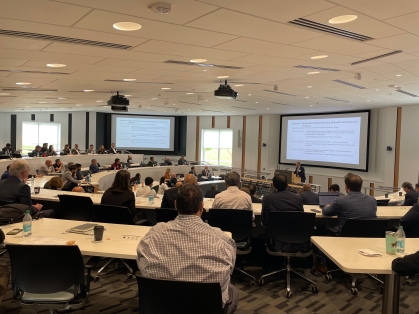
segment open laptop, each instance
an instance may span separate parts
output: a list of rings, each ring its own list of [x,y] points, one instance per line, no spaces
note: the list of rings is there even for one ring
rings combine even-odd
[[[335,199],[335,198],[339,196],[339,193],[331,192],[320,192],[318,193],[319,199],[319,204],[320,208],[322,208],[329,204],[331,205]]]
[[[83,234],[93,229],[97,224],[90,223],[86,223],[69,229],[69,232],[74,233],[79,233]]]

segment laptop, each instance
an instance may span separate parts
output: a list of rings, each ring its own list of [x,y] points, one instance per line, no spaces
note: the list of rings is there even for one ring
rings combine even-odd
[[[99,224],[86,223],[69,229],[69,232],[74,233],[79,233],[83,234],[91,230],[96,226]]]
[[[339,193],[335,192],[331,193],[332,192],[320,192],[318,193],[319,199],[319,204],[320,208],[322,208],[329,204],[331,205],[337,196],[338,197],[339,197]]]

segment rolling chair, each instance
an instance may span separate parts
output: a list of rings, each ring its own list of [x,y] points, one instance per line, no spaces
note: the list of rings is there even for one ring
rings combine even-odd
[[[388,204],[390,200],[391,199],[383,199],[381,200],[377,200],[377,206],[388,206]]]
[[[217,227],[224,231],[232,232],[232,237],[236,244],[237,249],[236,251],[237,259],[236,264],[241,264],[241,257],[250,253],[252,249],[251,242],[253,226],[253,212],[250,210],[228,209],[217,209],[211,208],[206,216],[209,226]],[[250,286],[256,286],[256,281],[255,277],[246,272],[241,268],[235,266],[234,269],[245,275],[251,279]]]
[[[278,270],[264,275],[260,277],[259,284],[264,285],[264,279],[278,273],[286,272],[287,291],[285,296],[290,300],[293,296],[290,286],[290,278],[291,272],[308,282],[312,284],[312,293],[318,293],[318,289],[316,283],[307,278],[302,274],[291,268],[290,263],[290,257],[296,257],[305,258],[310,256],[314,253],[311,246],[310,237],[314,234],[315,218],[316,213],[311,213],[291,211],[285,211],[281,212],[269,212],[269,225],[267,226],[266,245],[266,250],[269,255],[286,257],[287,260],[285,269]],[[287,244],[295,244],[293,245],[309,243],[308,244],[309,249],[300,251],[296,250],[277,251],[275,247],[277,241]]]
[[[60,215],[62,219],[84,221],[92,221],[93,217],[93,211],[92,207],[93,203],[90,197],[69,195],[65,195],[59,194],[58,197],[60,201]]]
[[[116,206],[106,205],[101,204],[99,205],[93,204],[92,206],[94,215],[93,222],[109,223],[116,224],[134,225],[134,223],[130,212],[127,207]],[[98,282],[100,279],[100,275],[103,270],[115,260],[115,258],[110,258],[99,270],[96,274],[94,278],[94,282]],[[134,278],[134,273],[133,269],[129,266],[125,260],[119,259],[120,263],[121,261],[129,271],[127,275],[128,280]]]
[[[156,218],[157,222],[166,222],[174,220],[178,216],[178,212],[176,209],[166,208],[155,208]]]

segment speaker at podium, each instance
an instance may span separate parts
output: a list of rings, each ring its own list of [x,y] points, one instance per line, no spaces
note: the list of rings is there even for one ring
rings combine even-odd
[[[285,176],[287,179],[287,181],[289,184],[294,183],[301,183],[301,178],[296,176],[293,171],[289,170],[276,170],[275,172]]]

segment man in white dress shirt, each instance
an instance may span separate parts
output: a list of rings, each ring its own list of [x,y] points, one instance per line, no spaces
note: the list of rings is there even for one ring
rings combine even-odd
[[[136,196],[139,197],[149,197],[150,193],[154,195],[154,198],[159,198],[156,192],[153,188],[152,189],[154,180],[150,177],[146,177],[144,181],[144,186],[142,187],[138,187],[137,189]]]

